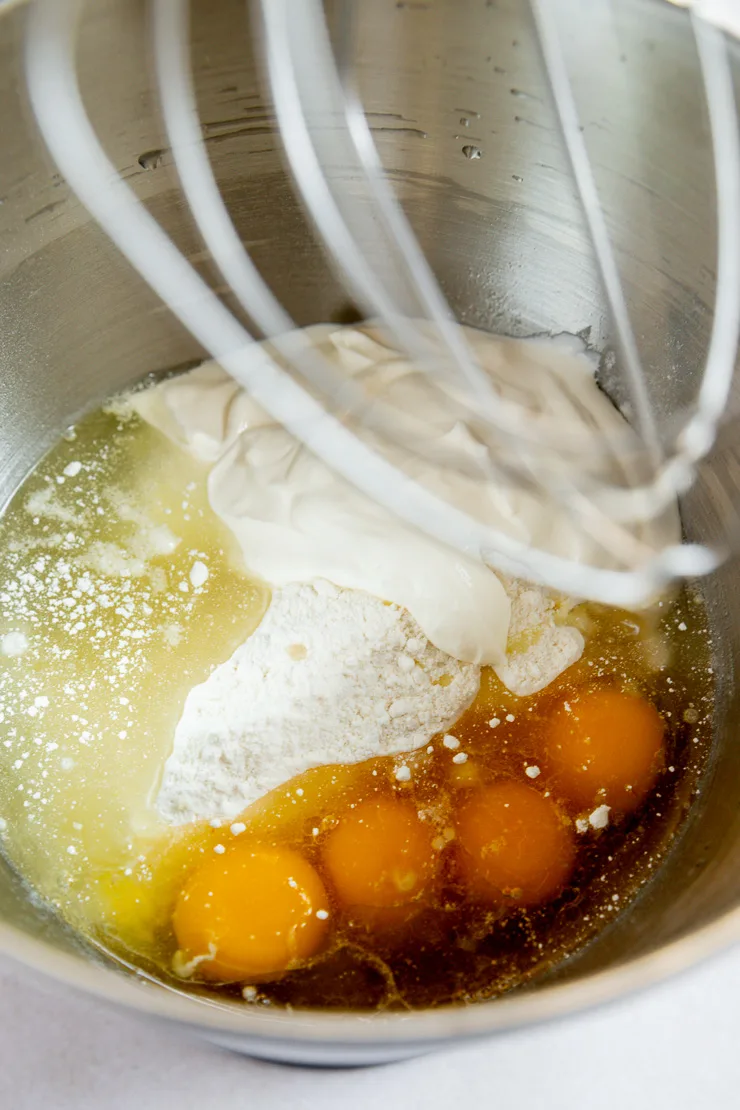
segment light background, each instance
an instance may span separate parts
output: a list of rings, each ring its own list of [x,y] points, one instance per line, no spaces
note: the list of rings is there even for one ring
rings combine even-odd
[[[210,1110],[401,1110],[658,1110],[738,1110],[740,1106],[740,950],[734,950],[668,984],[611,1007],[560,1023],[385,1067],[334,1072],[283,1067],[239,1057],[66,991],[0,959],[0,1107],[4,1110]]]

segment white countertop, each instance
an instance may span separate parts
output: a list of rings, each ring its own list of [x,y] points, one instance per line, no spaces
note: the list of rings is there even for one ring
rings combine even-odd
[[[456,1110],[460,1106],[496,1110],[726,1110],[740,1106],[740,949],[670,983],[624,1003],[568,1021],[407,1062],[371,1069],[328,1071],[283,1067],[236,1056],[70,993],[0,959],[0,1107],[14,1110],[162,1110],[166,1105],[174,1110],[391,1110],[422,1107],[426,1110]]]

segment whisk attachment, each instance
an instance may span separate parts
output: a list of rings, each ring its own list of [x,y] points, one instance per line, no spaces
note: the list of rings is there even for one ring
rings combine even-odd
[[[690,415],[665,446],[654,421],[624,294],[579,123],[557,29],[556,4],[531,0],[545,69],[613,321],[636,424],[617,435],[604,427],[562,423],[563,405],[575,413],[578,402],[563,382],[559,420],[512,399],[493,382],[451,310],[385,174],[349,69],[336,63],[320,1],[261,0],[258,12],[269,88],[291,178],[332,264],[355,302],[379,323],[380,335],[424,373],[439,403],[436,411],[453,414],[475,440],[477,477],[558,502],[566,518],[589,539],[591,556],[579,561],[476,518],[415,477],[415,456],[449,468],[469,467],[472,459],[451,452],[445,436],[451,417],[414,428],[388,398],[370,395],[358,379],[346,376],[307,341],[261,276],[234,227],[211,167],[198,116],[190,54],[188,0],[150,0],[151,20],[162,114],[181,188],[209,253],[257,331],[270,342],[264,347],[217,297],[121,178],[101,147],[82,100],[75,71],[77,0],[35,0],[29,19],[26,59],[28,87],[38,126],[61,172],[84,205],[172,312],[268,413],[328,466],[379,504],[429,535],[510,575],[530,579],[568,594],[630,607],[642,604],[673,578],[708,573],[722,558],[719,549],[677,542],[677,537],[650,527],[693,482],[697,465],[711,448],[727,403],[740,329],[740,144],[730,70],[722,34],[698,15],[692,15],[714,149],[718,227],[718,288],[705,374]]]

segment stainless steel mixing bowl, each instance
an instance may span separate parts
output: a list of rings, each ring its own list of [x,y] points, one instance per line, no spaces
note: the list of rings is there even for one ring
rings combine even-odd
[[[446,293],[463,322],[519,335],[548,330],[582,332],[604,351],[612,340],[594,263],[546,90],[525,2],[354,0],[360,23],[359,78],[378,146]],[[734,671],[740,647],[740,575],[730,564],[705,589],[715,633],[718,694],[714,756],[688,820],[669,858],[638,900],[585,950],[536,987],[475,1007],[378,1016],[275,1012],[188,997],[105,960],[36,903],[9,868],[0,864],[0,949],[59,980],[140,1012],[177,1023],[223,1045],[276,1060],[322,1064],[358,1064],[399,1058],[445,1044],[551,1018],[615,998],[687,967],[740,937],[740,749]],[[714,201],[710,148],[696,59],[685,13],[659,0],[572,1],[563,8],[582,117],[657,409],[671,414],[691,396],[707,344],[714,284]],[[56,174],[36,134],[24,90],[22,44],[25,4],[4,3],[0,20],[0,500],[5,500],[60,430],[93,403],[150,372],[188,364],[203,354],[117,254]],[[346,319],[352,308],[324,263],[288,184],[269,106],[263,98],[243,0],[195,0],[194,54],[201,113],[211,158],[238,228],[270,283],[300,323]],[[212,273],[179,194],[151,86],[145,5],[137,0],[88,0],[81,23],[80,69],[91,114],[116,165],[200,269]],[[687,530],[700,538],[712,524],[702,494],[683,505]]]

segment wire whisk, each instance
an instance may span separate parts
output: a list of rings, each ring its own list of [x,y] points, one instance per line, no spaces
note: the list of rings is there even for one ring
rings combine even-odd
[[[114,168],[95,133],[82,98],[76,71],[76,34],[79,0],[34,0],[28,24],[26,67],[29,92],[39,129],[61,173],[101,227],[185,327],[267,412],[321,460],[370,498],[429,535],[499,570],[572,595],[631,608],[643,604],[671,580],[709,573],[724,559],[728,545],[683,544],[673,530],[654,528],[694,484],[699,466],[712,449],[728,403],[740,331],[740,148],[737,113],[724,33],[695,9],[690,14],[705,93],[713,149],[717,220],[717,288],[711,335],[701,385],[679,426],[666,434],[656,424],[615,256],[582,131],[558,27],[558,2],[531,0],[533,22],[559,125],[617,338],[619,364],[634,419],[617,434],[598,426],[563,422],[561,404],[553,414],[515,400],[497,388],[458,324],[383,168],[354,80],[349,48],[336,57],[321,0],[260,0],[253,13],[272,105],[292,181],[332,266],[364,316],[377,324],[385,340],[423,371],[443,411],[465,424],[478,445],[472,477],[513,487],[558,504],[572,526],[588,537],[587,557],[576,559],[478,519],[416,478],[408,459],[421,456],[439,467],[471,467],[470,457],[459,458],[444,436],[446,421],[413,427],[388,397],[370,396],[360,380],[343,375],[311,345],[261,276],[232,221],[212,169],[198,114],[191,57],[189,0],[150,0],[157,87],[168,141],[184,197],[211,257],[259,336],[270,339],[269,349],[259,343],[198,274]],[[343,41],[353,44],[352,3],[341,7]],[[556,383],[571,406],[567,383]]]

